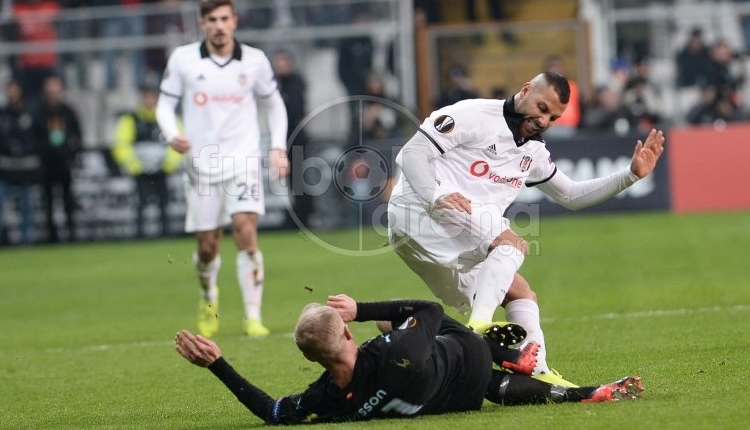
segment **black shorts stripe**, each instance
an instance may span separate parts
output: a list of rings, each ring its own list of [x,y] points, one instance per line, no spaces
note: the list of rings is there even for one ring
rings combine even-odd
[[[418,130],[421,133],[431,142],[440,153],[440,154],[444,154],[445,152],[435,140],[425,131],[420,127]]]
[[[535,182],[527,182],[526,185],[527,187],[531,187],[536,186],[540,184],[544,183],[548,181],[556,174],[557,170],[556,166],[555,168],[550,176],[545,179],[541,181]]]

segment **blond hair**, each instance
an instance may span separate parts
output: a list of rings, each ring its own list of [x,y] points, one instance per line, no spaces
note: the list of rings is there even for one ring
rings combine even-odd
[[[312,302],[304,307],[296,325],[294,335],[297,346],[307,358],[320,362],[328,362],[334,360],[343,349],[345,345],[345,340],[343,334],[346,325],[336,310],[331,307]]]

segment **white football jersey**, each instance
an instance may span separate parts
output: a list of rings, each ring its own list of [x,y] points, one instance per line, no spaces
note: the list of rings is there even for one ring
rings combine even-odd
[[[261,164],[260,137],[257,99],[271,96],[278,88],[269,60],[262,51],[235,41],[235,48],[231,58],[221,62],[209,55],[204,42],[198,42],[179,47],[170,56],[160,88],[162,94],[180,98],[182,103],[182,117],[185,129],[185,135],[192,145],[186,156],[186,168],[190,174],[208,178],[210,182],[217,182],[247,170],[257,170]]]
[[[520,122],[521,117],[514,112],[512,101],[493,99],[472,99],[461,101],[433,112],[421,125],[419,131],[429,138],[441,155],[432,159],[437,181],[436,196],[458,191],[474,203],[492,203],[501,207],[503,211],[514,201],[524,185],[531,186],[548,180],[554,175],[556,168],[541,136],[526,139],[514,137],[508,123]]]

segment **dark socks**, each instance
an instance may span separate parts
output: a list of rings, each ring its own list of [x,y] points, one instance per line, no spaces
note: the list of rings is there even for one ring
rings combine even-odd
[[[569,402],[578,402],[589,397],[599,387],[591,387],[569,388],[549,384],[524,375],[513,374],[493,369],[493,375],[484,398],[495,403],[510,406],[514,405],[537,404]]]

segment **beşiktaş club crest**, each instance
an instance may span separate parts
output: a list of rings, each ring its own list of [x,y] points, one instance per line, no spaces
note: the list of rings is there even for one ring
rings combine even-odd
[[[437,131],[441,133],[445,133],[445,134],[449,133],[454,129],[455,123],[453,118],[447,115],[440,115],[434,122],[434,126]]]
[[[247,76],[244,74],[240,74],[238,79],[239,85],[243,86],[246,84],[247,80]]]
[[[521,172],[526,172],[530,167],[532,161],[532,157],[527,155],[526,155],[522,157],[520,164]]]

